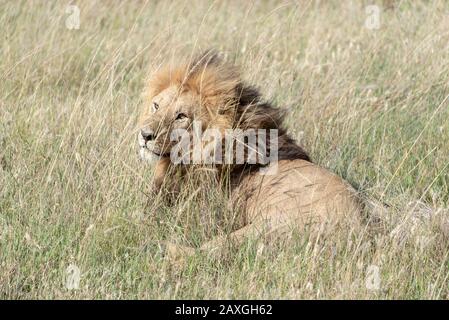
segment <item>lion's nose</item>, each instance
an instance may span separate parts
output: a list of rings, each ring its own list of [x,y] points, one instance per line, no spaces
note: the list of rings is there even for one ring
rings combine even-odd
[[[154,140],[155,139],[155,135],[153,131],[150,129],[142,129],[141,132],[142,137],[144,138],[145,142]]]

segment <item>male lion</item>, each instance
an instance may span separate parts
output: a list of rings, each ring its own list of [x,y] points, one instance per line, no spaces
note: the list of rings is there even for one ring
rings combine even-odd
[[[327,170],[312,163],[308,155],[286,132],[282,125],[284,113],[264,100],[256,89],[243,83],[234,67],[226,64],[213,53],[207,52],[191,62],[176,66],[169,66],[156,72],[151,76],[147,88],[148,92],[143,113],[140,118],[138,138],[141,158],[155,161],[154,190],[164,192],[168,189],[160,189],[165,182],[182,189],[182,175],[193,171],[199,167],[187,164],[174,164],[169,157],[177,141],[171,141],[171,135],[177,128],[192,132],[192,121],[201,121],[202,129],[214,128],[223,133],[228,129],[278,129],[277,145],[278,159],[267,164],[245,162],[245,163],[225,165],[219,164],[214,165],[218,177],[222,177],[224,169],[228,173],[231,189],[231,202],[239,200],[243,205],[245,226],[225,237],[218,237],[202,245],[200,249],[217,252],[230,240],[240,243],[249,236],[266,235],[276,235],[292,227],[301,227],[345,220],[357,224],[362,208],[353,188],[340,178]],[[168,245],[169,256],[180,258],[195,251],[191,248]],[[172,166],[180,166],[182,174],[176,176],[168,174]],[[261,175],[260,168],[274,168],[273,172]]]

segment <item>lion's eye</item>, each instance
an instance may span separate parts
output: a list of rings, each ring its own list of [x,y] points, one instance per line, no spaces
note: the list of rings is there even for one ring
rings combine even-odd
[[[185,113],[178,113],[176,116],[176,120],[180,120],[184,119],[188,117]]]
[[[153,113],[154,112],[159,109],[159,105],[155,102],[153,102],[153,107],[152,105],[153,109]]]

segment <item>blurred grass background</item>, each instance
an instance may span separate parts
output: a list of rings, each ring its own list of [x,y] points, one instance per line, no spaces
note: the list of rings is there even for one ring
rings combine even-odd
[[[448,221],[449,182],[448,167],[449,145],[449,1],[171,1],[73,1],[80,14],[79,29],[70,29],[68,3],[56,1],[0,1],[1,48],[0,58],[0,298],[398,298],[449,299],[449,230]],[[217,262],[198,253],[183,272],[173,272],[157,245],[165,239],[196,243],[224,231],[213,224],[226,196],[211,192],[208,199],[188,199],[170,208],[155,203],[145,213],[146,193],[151,182],[151,168],[138,161],[135,135],[144,82],[150,67],[180,55],[193,54],[210,47],[222,52],[226,59],[241,66],[244,79],[257,85],[267,98],[289,111],[288,128],[310,153],[313,160],[344,177],[366,195],[390,205],[383,232],[371,238],[362,230],[344,231],[315,240],[303,234],[287,246],[263,249],[250,242]],[[380,10],[379,29],[366,28],[366,6],[376,4]],[[81,272],[78,290],[67,289],[68,265],[76,265]],[[380,285],[376,290],[368,285],[373,265],[378,268]]]

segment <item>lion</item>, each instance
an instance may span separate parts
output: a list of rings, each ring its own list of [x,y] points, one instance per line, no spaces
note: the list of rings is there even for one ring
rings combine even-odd
[[[203,244],[199,249],[211,252],[219,252],[230,240],[238,245],[248,238],[281,234],[289,230],[299,230],[305,226],[318,225],[347,221],[357,224],[363,207],[356,191],[350,184],[321,166],[314,164],[307,153],[287,132],[283,124],[285,112],[264,99],[258,90],[243,81],[236,67],[225,62],[215,53],[209,51],[200,55],[189,63],[167,66],[156,71],[149,78],[143,112],[140,114],[138,138],[141,158],[155,163],[153,191],[157,192],[170,193],[162,185],[171,183],[175,188],[182,188],[182,175],[194,173],[201,165],[175,163],[170,156],[177,143],[172,137],[172,133],[177,130],[192,132],[192,124],[196,121],[200,122],[203,129],[214,129],[222,133],[229,129],[250,130],[277,130],[277,158],[266,163],[257,163],[246,161],[234,164],[211,164],[220,180],[225,172],[230,182],[230,204],[240,203],[242,207],[244,226],[228,235],[215,238]],[[182,260],[196,251],[194,248],[167,243],[167,251],[170,257]],[[177,166],[182,174],[171,174],[169,169]],[[269,145],[266,150],[274,147]]]

